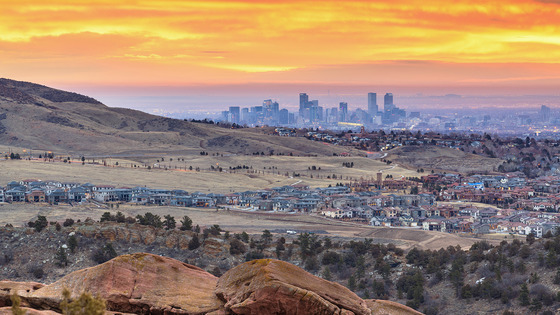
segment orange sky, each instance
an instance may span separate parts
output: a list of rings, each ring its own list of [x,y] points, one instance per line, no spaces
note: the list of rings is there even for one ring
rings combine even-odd
[[[122,1],[0,0],[0,76],[58,86],[113,85],[139,86],[170,85],[174,86],[228,84],[270,83],[370,85],[397,86],[487,86],[513,87],[550,86],[553,92],[560,85],[560,1],[548,0],[481,1],[417,0],[345,1]]]

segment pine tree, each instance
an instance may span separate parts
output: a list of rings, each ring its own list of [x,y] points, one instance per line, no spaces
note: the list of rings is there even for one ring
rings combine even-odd
[[[521,291],[520,289],[519,297],[520,305],[523,306],[527,306],[530,304],[529,293],[527,286],[524,282],[521,286]]]
[[[192,221],[189,217],[185,215],[182,219],[181,222],[181,227],[180,229],[184,231],[191,230],[192,230]]]

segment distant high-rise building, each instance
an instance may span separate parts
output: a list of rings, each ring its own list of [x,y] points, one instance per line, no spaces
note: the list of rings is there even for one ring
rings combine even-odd
[[[375,117],[373,116],[377,115],[378,110],[377,97],[376,93],[368,93],[368,113],[371,117]]]
[[[346,122],[348,113],[348,104],[345,102],[341,102],[339,103],[339,107],[340,121],[342,122]]]
[[[276,123],[278,120],[279,104],[269,99],[270,100],[265,100],[264,99],[262,109],[263,107],[263,123],[272,124]]]
[[[250,121],[249,108],[242,108],[241,111],[241,117],[240,119],[242,122],[249,123],[247,122],[251,123]]]
[[[287,109],[283,109],[279,111],[279,123],[282,124],[286,125],[291,123],[290,118],[289,112]]]
[[[543,105],[542,104],[540,111],[540,115],[541,121],[545,122],[549,122],[551,119],[551,108],[547,106]]]
[[[323,109],[319,106],[319,101],[317,100],[313,100],[308,102],[309,116],[310,117],[306,117],[312,122],[316,122],[320,120],[320,116],[322,116],[322,112],[319,111]]]
[[[309,98],[307,94],[305,93],[300,93],[299,96],[299,113],[302,118],[304,114],[306,108],[308,108]]]
[[[238,106],[233,106],[228,108],[231,116],[231,118],[230,122],[233,123],[239,123],[240,121],[240,107]]]
[[[393,94],[391,93],[386,93],[384,97],[384,110],[385,112],[389,112],[393,110],[395,106],[393,102]]]

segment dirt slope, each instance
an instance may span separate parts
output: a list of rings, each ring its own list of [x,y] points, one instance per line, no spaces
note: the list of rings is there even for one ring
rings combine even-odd
[[[259,128],[241,129],[227,129],[211,124],[197,123],[161,117],[130,109],[107,107],[93,98],[78,94],[59,90],[36,84],[5,79],[0,79],[0,144],[31,149],[57,151],[61,153],[104,154],[126,154],[152,152],[195,152],[203,150],[214,152],[251,154],[255,152],[270,152],[301,155],[309,154],[330,155],[334,152],[340,153],[346,150],[299,138],[287,138],[267,135],[264,129]]]
[[[453,171],[462,173],[475,172],[479,173],[496,171],[498,167],[503,161],[496,158],[489,158],[465,152],[455,149],[442,147],[428,146],[407,146],[397,148],[389,151],[387,159],[412,168],[422,168],[429,170]]]

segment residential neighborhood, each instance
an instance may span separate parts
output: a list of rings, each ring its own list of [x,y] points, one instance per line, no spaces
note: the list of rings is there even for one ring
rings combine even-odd
[[[551,176],[528,180],[521,174],[464,176],[446,173],[425,175],[420,178],[406,179],[382,178],[380,173],[374,182],[352,182],[331,187],[314,188],[301,184],[226,194],[204,193],[142,187],[117,187],[109,185],[28,179],[10,182],[0,189],[0,203],[24,203],[67,204],[74,205],[84,203],[109,204],[114,203],[153,206],[199,207],[246,211],[264,211],[307,214],[323,216],[331,219],[348,221],[375,226],[406,227],[451,233],[485,234],[494,233],[527,235],[532,233],[538,238],[549,232],[554,232],[560,225],[560,177]],[[407,194],[407,189],[416,192]]]

